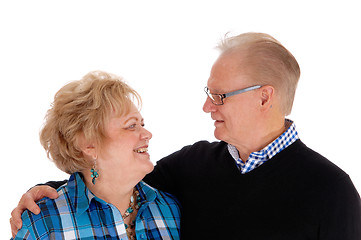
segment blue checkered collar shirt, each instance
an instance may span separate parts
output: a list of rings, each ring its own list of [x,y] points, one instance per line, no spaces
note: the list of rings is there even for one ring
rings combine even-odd
[[[285,122],[286,131],[276,139],[260,151],[256,152],[252,152],[246,162],[244,162],[240,159],[239,154],[235,146],[228,144],[228,150],[231,155],[234,159],[241,173],[241,174],[245,174],[251,171],[260,166],[264,163],[289,146],[294,142],[299,139],[298,133],[295,125],[293,121],[286,119]]]
[[[68,193],[70,198],[69,198],[74,207],[76,214],[80,216],[82,214],[92,207],[92,201],[97,201],[105,205],[112,205],[97,197],[86,187],[79,174],[77,172],[73,182],[71,178],[68,183],[68,189],[69,189]],[[141,182],[136,186],[143,201],[142,204],[149,202],[153,202],[157,198],[159,193],[153,188],[143,182]],[[164,200],[160,196],[159,201],[162,204],[166,204]]]
[[[118,209],[113,205],[106,202],[92,194],[90,190],[84,184],[79,173],[76,173],[70,176],[68,183],[58,189],[59,198],[53,200],[45,198],[37,202],[41,210],[40,215],[35,215],[28,211],[25,211],[22,216],[23,222],[23,226],[16,235],[15,240],[22,239],[119,239],[128,240],[123,219]],[[142,181],[135,187],[138,189],[141,199],[141,205],[136,218],[135,229],[137,239],[179,239],[180,223],[180,208],[177,201],[170,194],[154,189]]]

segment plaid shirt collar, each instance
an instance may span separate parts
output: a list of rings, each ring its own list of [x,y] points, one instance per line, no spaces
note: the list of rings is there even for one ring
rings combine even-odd
[[[287,129],[284,133],[260,151],[256,152],[252,152],[249,157],[245,163],[240,158],[237,150],[235,146],[228,144],[228,150],[231,155],[235,160],[237,165],[241,172],[243,174],[247,173],[258,167],[273,157],[278,153],[289,146],[294,142],[299,139],[298,133],[295,125],[292,120],[285,119],[285,125]]]
[[[97,201],[104,205],[108,205],[108,203],[101,199],[95,196],[86,186],[80,174],[81,173],[75,173],[71,175],[71,176],[68,182],[68,193],[70,197],[70,201],[71,201],[74,207],[76,214],[80,215],[86,211],[91,207],[93,201]],[[138,189],[141,199],[141,203],[149,202],[153,202],[157,197],[160,204],[166,204],[163,198],[158,198],[158,191],[142,181],[137,184],[136,188]]]

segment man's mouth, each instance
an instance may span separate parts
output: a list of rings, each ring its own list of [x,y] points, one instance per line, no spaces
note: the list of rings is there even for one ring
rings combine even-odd
[[[215,120],[214,125],[217,126],[225,122],[222,120]]]

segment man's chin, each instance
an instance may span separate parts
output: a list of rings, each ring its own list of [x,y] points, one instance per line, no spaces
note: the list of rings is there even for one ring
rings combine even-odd
[[[224,134],[221,134],[223,133],[216,128],[214,132],[214,137],[219,140],[221,141],[225,141],[224,138]]]

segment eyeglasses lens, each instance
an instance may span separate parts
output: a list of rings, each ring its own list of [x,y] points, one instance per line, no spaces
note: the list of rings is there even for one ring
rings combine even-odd
[[[222,99],[221,95],[217,94],[211,94],[208,88],[206,86],[205,91],[206,93],[211,100],[212,103],[216,105],[222,105],[223,103],[222,104]]]

